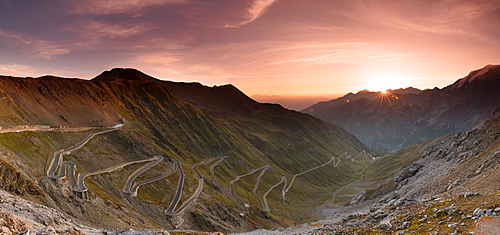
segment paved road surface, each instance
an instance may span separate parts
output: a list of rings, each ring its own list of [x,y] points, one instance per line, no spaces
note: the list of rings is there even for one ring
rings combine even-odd
[[[266,171],[271,169],[272,168],[268,165],[265,166],[265,167],[258,176],[256,182],[256,183],[253,189],[253,193],[260,203],[262,207],[263,208],[264,208],[264,204],[260,197],[257,195],[257,191],[258,187],[260,184],[262,176],[264,175]]]
[[[63,149],[59,150],[54,153],[54,156],[47,172],[47,175],[53,178],[58,176],[54,175],[55,171],[56,173],[57,167],[61,164],[63,157],[63,155],[72,153],[70,152],[72,151],[80,148],[83,146],[95,136],[101,134],[102,134],[116,130],[120,128],[113,128],[109,129],[90,134],[82,141],[78,143],[74,146],[67,149]]]
[[[333,155],[332,158],[327,162],[321,165],[314,167],[310,169],[294,175],[288,187],[283,191],[282,192],[283,200],[286,200],[285,197],[286,194],[292,186],[294,181],[295,181],[296,177],[300,176],[301,175],[317,169],[324,166],[328,165],[330,163],[335,160],[335,157]],[[337,167],[340,162],[340,157],[338,163],[334,163],[334,166]],[[346,151],[345,155],[347,153]]]
[[[270,212],[270,208],[268,204],[267,197],[268,194],[275,188],[281,184],[284,183],[283,190],[282,190],[283,192],[287,185],[287,178],[284,176],[283,176],[280,182],[270,187],[266,193],[264,193],[263,198],[264,203],[263,210]]]
[[[177,215],[184,211],[187,207],[195,201],[201,193],[203,189],[204,183],[204,179],[200,172],[197,169],[198,166],[207,164],[211,163],[214,159],[208,159],[208,160],[198,163],[193,166],[193,168],[196,172],[198,175],[199,179],[199,183],[197,188],[194,194],[182,205],[176,210],[175,211],[170,210],[166,209],[164,213],[168,215],[173,216]]]
[[[123,193],[128,194],[131,196],[137,196],[137,192],[139,187],[146,184],[162,179],[177,171],[177,165],[174,165],[174,168],[159,176],[154,177],[150,178],[137,182],[136,183],[132,185],[133,182],[139,175],[148,170],[157,164],[165,159],[163,156],[158,155],[150,159],[147,160],[149,161],[153,161],[150,163],[142,166],[136,170],[128,177],[126,182],[122,190]]]
[[[174,163],[179,171],[180,172],[180,176],[178,184],[176,193],[168,209],[165,210],[166,215],[167,214],[172,213],[175,208],[177,205],[180,199],[182,192],[183,184],[184,186],[185,175],[182,169],[182,167],[180,161],[176,159],[173,159]]]
[[[240,211],[240,215],[242,215],[243,216],[245,214],[246,208],[242,207],[238,201],[224,190],[219,183],[215,175],[215,173],[214,171],[216,166],[226,158],[228,157],[226,156],[223,157],[212,165],[210,169],[212,178],[218,190],[220,191],[227,197],[237,206]]]
[[[101,129],[104,127],[93,126],[95,127],[85,127],[59,126],[37,125],[23,125],[19,126],[0,126],[0,133],[16,133],[30,131],[34,131],[38,132],[43,131],[52,131],[71,132],[76,132],[89,130],[96,129]],[[118,124],[121,125],[123,124]]]
[[[154,157],[150,159],[141,160],[125,163],[115,166],[110,167],[105,169],[93,172],[88,173],[80,174],[78,178],[78,182],[77,187],[72,190],[82,192],[86,191],[89,189],[85,186],[84,179],[89,176],[105,173],[108,173],[119,170],[123,169],[126,166],[133,164],[146,162],[150,161],[154,161],[157,157]],[[75,175],[73,174],[69,174],[72,179],[71,175]]]
[[[249,207],[249,205],[236,195],[236,194],[234,190],[234,183],[241,179],[243,177],[248,176],[260,170],[262,170],[270,166],[268,165],[261,167],[253,170],[245,174],[239,175],[232,181],[230,183],[230,191],[231,195],[241,202],[244,206],[245,213],[248,213],[248,211],[247,207]],[[258,183],[257,181],[256,184]]]

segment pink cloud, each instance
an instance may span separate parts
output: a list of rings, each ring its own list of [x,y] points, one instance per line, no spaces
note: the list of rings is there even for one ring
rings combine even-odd
[[[414,2],[409,3],[405,1],[393,1],[389,0],[377,2],[358,0],[351,2],[353,7],[359,11],[352,11],[350,16],[370,24],[374,24],[394,28],[399,30],[424,32],[442,34],[446,35],[451,34],[464,35],[470,37],[482,37],[475,30],[476,25],[474,25],[475,20],[490,12],[500,9],[499,1],[485,0],[478,0],[474,1],[462,0],[445,0]]]
[[[150,7],[168,4],[181,4],[186,2],[186,0],[108,0],[104,1],[100,0],[79,0],[71,11],[76,14],[89,15],[107,15],[123,13],[128,13],[137,15],[142,10],[145,8]]]
[[[255,0],[251,6],[247,11],[248,17],[248,19],[244,21],[237,25],[232,25],[226,24],[225,28],[237,28],[252,22],[254,21],[262,15],[265,11],[265,10],[278,0]]]
[[[23,76],[21,77],[30,76],[37,76],[36,71],[39,69],[36,68],[24,65],[16,64],[0,64],[0,74],[4,75],[17,76]]]
[[[15,32],[12,32],[0,29],[0,37],[3,42],[15,47],[18,47],[27,52],[32,56],[47,59],[54,59],[61,55],[69,54],[70,50],[62,47],[57,43],[50,41],[37,39],[30,36]]]
[[[22,77],[39,77],[39,76],[51,74],[51,75],[64,74],[71,74],[66,71],[47,69],[49,68],[40,69],[39,67],[35,67],[21,64],[17,64],[13,63],[11,64],[0,64],[0,75],[4,75]]]
[[[84,38],[87,40],[98,40],[118,38],[124,38],[143,33],[148,31],[152,29],[152,27],[148,25],[144,24],[115,24],[109,23],[102,21],[86,21],[66,26],[71,31],[78,32],[79,36]]]

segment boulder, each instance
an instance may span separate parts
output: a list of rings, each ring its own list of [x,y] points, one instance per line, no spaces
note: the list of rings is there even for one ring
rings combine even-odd
[[[487,216],[482,216],[479,220],[476,225],[476,227],[474,231],[474,234],[490,235],[500,234],[500,218],[491,217]]]

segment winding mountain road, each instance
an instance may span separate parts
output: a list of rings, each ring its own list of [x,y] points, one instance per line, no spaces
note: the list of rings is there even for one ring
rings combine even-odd
[[[262,170],[257,178],[256,183],[252,191],[255,196],[261,204],[263,210],[269,212],[270,208],[267,199],[267,197],[270,192],[281,184],[284,184],[281,192],[283,200],[286,201],[286,194],[290,189],[292,187],[293,183],[297,177],[304,174],[325,166],[333,162],[333,167],[338,167],[341,161],[341,158],[345,156],[346,160],[354,161],[358,157],[362,155],[363,153],[369,156],[372,156],[363,151],[355,157],[353,157],[346,152],[338,157],[337,156],[338,161],[335,161],[336,157],[334,156],[327,162],[320,165],[296,174],[292,177],[291,181],[287,188],[287,176],[282,176],[281,180],[277,184],[273,185],[263,194],[262,199],[257,195],[257,190],[262,178],[266,171],[271,169],[269,165],[266,165],[255,169],[247,173],[237,176],[234,180],[230,182],[230,192],[232,196],[228,194],[223,190],[215,177],[214,169],[223,159],[220,160],[212,165],[211,169],[212,177],[218,188],[230,199],[237,205],[241,212],[240,214],[243,215],[248,212],[247,205],[244,201],[237,196],[234,190],[234,183],[239,180],[243,177],[250,175],[260,170]],[[237,199],[244,205],[244,209],[236,200]]]
[[[193,166],[193,168],[196,172],[198,174],[199,180],[198,186],[194,194],[182,205],[177,210],[173,211],[174,208],[175,210],[175,206],[164,211],[164,213],[170,216],[174,216],[179,214],[184,211],[187,207],[195,201],[201,193],[203,189],[204,183],[204,179],[200,172],[197,169],[197,167],[203,165],[211,163],[211,162],[216,159],[208,159],[208,160],[198,163]],[[181,192],[178,192],[179,197],[182,192],[182,189]]]
[[[283,200],[286,200],[286,194],[292,186],[296,178],[297,177],[304,174],[312,171],[325,166],[329,164],[330,163],[335,160],[335,157],[333,155],[332,158],[327,162],[318,166],[314,167],[310,169],[294,175],[289,185],[286,189],[282,191]],[[340,162],[340,157],[339,160],[337,163],[334,163],[334,167],[337,167]],[[347,153],[346,151],[345,155]]]
[[[265,165],[265,166],[255,169],[247,173],[240,175],[238,175],[235,179],[230,182],[230,192],[232,196],[233,196],[243,204],[244,206],[245,213],[248,213],[248,211],[247,207],[249,207],[249,204],[248,204],[236,195],[235,191],[234,190],[234,183],[238,181],[243,177],[248,176],[257,172],[260,170],[264,170],[265,168],[269,167],[269,165]],[[260,178],[259,179],[260,181]]]
[[[284,183],[284,185],[282,190],[283,192],[287,185],[287,178],[284,176],[282,176],[282,178],[280,182],[276,184],[271,186],[263,195],[263,202],[264,200],[263,210],[270,212],[270,208],[267,199],[267,195],[275,188],[281,184]]]
[[[177,171],[177,165],[174,165],[174,168],[169,170],[165,174],[147,179],[137,182],[136,183],[132,185],[133,182],[139,175],[148,170],[157,164],[165,159],[163,156],[158,155],[158,156],[153,157],[152,159],[148,159],[148,161],[153,161],[150,163],[142,166],[136,170],[128,177],[123,189],[122,190],[123,193],[128,194],[131,196],[137,196],[137,192],[139,187],[146,184],[162,179]]]
[[[73,174],[70,174],[70,182],[75,182],[76,180],[74,177],[75,164],[70,162],[63,162],[63,156],[72,152],[70,151],[76,150],[82,147],[96,135],[102,134],[120,129],[123,125],[122,123],[121,125],[117,125],[109,129],[90,134],[82,141],[78,143],[74,146],[69,148],[56,151],[49,167],[47,171],[47,176],[51,178],[58,179],[62,179],[66,177],[66,173],[65,168],[68,168],[68,171],[72,172]],[[76,183],[72,184],[72,188],[76,188]],[[57,176],[55,174],[59,166],[59,171]]]
[[[236,205],[240,211],[240,215],[243,216],[244,216],[245,212],[247,211],[246,208],[242,207],[239,202],[222,188],[217,179],[214,171],[216,166],[225,159],[228,157],[226,155],[219,160],[213,164],[212,165],[210,169],[211,175],[214,182],[217,188],[218,189]]]
[[[214,159],[210,159],[194,165],[193,168],[197,173],[199,180],[198,187],[192,196],[182,205],[176,211],[175,209],[179,203],[183,190],[185,179],[185,175],[180,161],[176,159],[170,159],[174,164],[174,168],[161,175],[153,177],[134,183],[134,180],[140,175],[166,159],[165,157],[158,155],[148,159],[141,160],[124,163],[101,170],[93,172],[80,174],[76,177],[76,167],[75,163],[67,161],[63,161],[64,156],[82,147],[97,135],[117,130],[121,128],[124,124],[120,124],[106,130],[100,131],[89,135],[83,140],[69,148],[56,151],[47,172],[48,178],[63,179],[69,176],[70,188],[76,192],[84,192],[89,191],[84,182],[86,177],[120,170],[129,165],[138,163],[151,162],[142,166],[133,172],[127,179],[122,191],[131,196],[137,196],[138,187],[162,179],[178,171],[180,172],[180,176],[175,195],[169,207],[163,212],[170,216],[176,216],[182,212],[199,197],[203,189],[204,183],[204,179],[202,175],[197,169],[199,166],[211,163]],[[213,170],[225,157],[224,157],[211,167],[213,177],[215,177]],[[15,128],[11,128],[11,132],[17,132]],[[24,132],[28,128],[19,128]],[[30,130],[34,130],[32,127]],[[216,182],[217,185],[221,186]]]
[[[124,193],[128,193],[135,196],[137,192],[138,187],[144,184],[157,180],[166,176],[157,177],[139,182],[131,189],[130,185],[137,176],[149,169],[164,159],[164,156],[156,156],[152,158],[124,163],[101,170],[93,172],[80,174],[76,178],[76,166],[73,162],[63,161],[64,155],[69,154],[73,151],[79,149],[87,143],[94,137],[97,135],[102,134],[120,129],[124,124],[118,124],[106,130],[100,131],[89,135],[79,143],[69,148],[56,151],[47,172],[47,177],[55,179],[63,179],[69,176],[70,188],[76,192],[84,192],[88,191],[84,181],[86,177],[87,177],[104,173],[109,173],[115,171],[120,170],[129,165],[134,164],[152,161],[153,162],[140,168],[133,173],[128,179],[123,190]],[[57,170],[57,175],[55,174]]]
[[[185,179],[185,175],[181,165],[180,161],[176,159],[173,159],[174,163],[176,167],[179,171],[180,172],[180,176],[177,188],[176,193],[168,209],[165,210],[165,213],[168,214],[173,212],[179,201],[182,193],[182,189],[184,184]]]
[[[257,194],[257,191],[258,187],[260,184],[262,176],[264,175],[266,171],[271,169],[272,168],[268,165],[267,165],[263,167],[265,167],[258,176],[256,182],[255,187],[254,185],[253,191],[252,191],[255,196],[258,200],[263,208],[264,208],[264,204],[263,202]]]
[[[373,155],[369,153],[368,153],[363,150],[363,151],[358,154],[358,155],[354,157],[346,152],[343,154],[347,160],[351,160],[351,162],[353,162],[359,157],[364,154],[365,156],[370,158],[374,156]]]
[[[69,178],[70,188],[76,192],[87,192],[88,190],[84,182],[86,177],[121,170],[128,165],[149,162],[149,164],[144,165],[137,169],[128,177],[123,189],[123,193],[132,196],[137,196],[138,187],[164,178],[178,171],[180,172],[180,176],[175,195],[169,207],[164,212],[166,215],[175,216],[181,213],[198,198],[203,189],[204,183],[204,177],[196,168],[213,162],[215,158],[209,159],[194,165],[193,168],[196,172],[199,180],[197,188],[191,197],[176,210],[182,195],[185,177],[180,160],[168,158],[168,161],[172,161],[175,166],[163,174],[134,183],[135,179],[140,175],[166,159],[165,157],[158,155],[151,158],[124,163],[101,170],[87,173],[83,173],[76,175],[76,166],[74,162],[64,161],[64,156],[80,148],[90,141],[95,136],[120,129],[125,124],[118,124],[112,127],[108,127],[104,130],[89,134],[86,138],[69,148],[56,151],[50,165],[47,170],[47,177],[55,179],[60,179]],[[363,151],[354,157],[346,152],[338,157],[336,162],[334,155],[329,161],[325,163],[294,175],[289,185],[287,185],[287,177],[283,176],[277,184],[270,186],[268,190],[263,194],[262,199],[257,195],[257,190],[261,182],[261,179],[266,172],[271,169],[270,165],[266,165],[244,174],[238,176],[230,182],[230,194],[225,191],[219,183],[215,175],[215,169],[227,156],[222,157],[210,167],[211,176],[217,188],[237,206],[242,216],[248,213],[248,204],[236,195],[234,188],[234,184],[243,177],[248,176],[257,172],[261,171],[257,178],[256,182],[252,191],[260,203],[263,210],[269,212],[270,208],[267,199],[268,194],[282,183],[284,188],[281,191],[282,197],[286,202],[286,193],[289,191],[297,177],[304,174],[325,166],[333,162],[334,167],[337,167],[344,156],[346,160],[354,161],[360,156],[364,154],[370,158],[372,155]],[[94,129],[102,129],[106,127],[75,127],[32,125],[24,126],[10,127],[0,127],[0,133],[5,133],[31,131],[82,131]]]
[[[105,173],[108,173],[119,170],[123,169],[126,166],[133,164],[146,162],[151,161],[157,161],[157,156],[154,157],[149,159],[141,160],[125,163],[115,166],[111,167],[98,171],[88,173],[80,174],[78,178],[78,182],[77,187],[72,190],[82,192],[86,191],[89,189],[85,186],[84,179],[89,176]],[[71,175],[74,175],[74,172],[73,174],[69,174],[71,178]]]

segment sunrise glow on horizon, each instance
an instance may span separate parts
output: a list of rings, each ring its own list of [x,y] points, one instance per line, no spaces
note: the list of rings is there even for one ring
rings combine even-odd
[[[233,84],[249,96],[270,99],[281,97],[315,97],[321,99],[366,89],[374,91],[411,87],[422,89],[445,86],[487,64],[500,64],[500,3],[496,0],[440,0],[410,1],[382,0],[378,1],[266,0],[239,1],[205,0],[90,0],[70,1],[50,0],[30,1],[0,0],[0,74],[4,75],[37,77],[48,74],[60,76],[90,79],[104,71],[116,67],[135,68],[159,79],[202,83],[210,86],[214,85]]]

